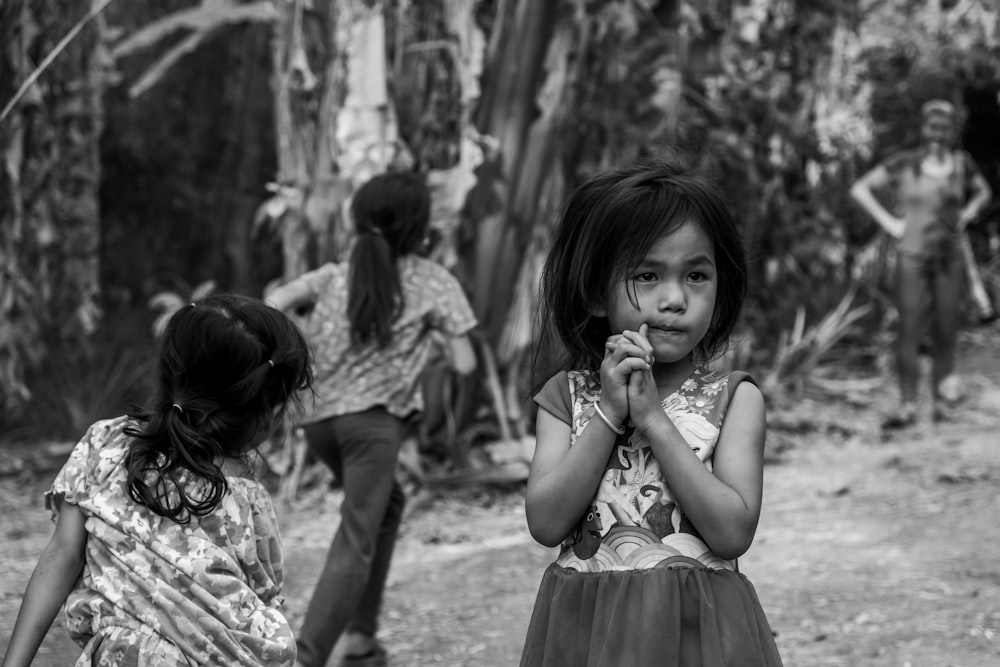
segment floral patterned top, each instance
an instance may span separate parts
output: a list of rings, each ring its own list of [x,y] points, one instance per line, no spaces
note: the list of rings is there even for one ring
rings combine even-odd
[[[615,445],[591,506],[575,533],[568,538],[556,562],[564,567],[585,572],[646,569],[656,567],[707,567],[715,569],[735,569],[735,561],[723,560],[711,552],[673,497],[646,439],[628,429]],[[708,469],[712,470],[712,458],[732,392],[742,380],[753,381],[745,372],[734,372],[727,375],[698,366],[677,390],[662,401],[662,406],[680,433]],[[595,414],[595,406],[600,397],[599,375],[571,370],[552,377],[534,399],[540,406],[571,426],[571,447]]]
[[[315,307],[302,324],[304,332],[313,347],[315,400],[306,399],[307,414],[302,423],[311,423],[335,416],[360,412],[376,406],[384,406],[388,412],[402,418],[424,408],[419,379],[434,350],[433,331],[452,337],[465,334],[476,325],[477,320],[457,279],[441,265],[415,255],[407,255],[398,260],[404,307],[391,328],[392,340],[385,349],[372,342],[362,347],[352,345],[347,312],[349,263],[329,263],[296,279],[307,286],[316,299]]]
[[[254,480],[228,476],[229,490],[214,512],[181,525],[155,514],[128,497],[124,459],[130,438],[122,431],[130,422],[126,416],[94,423],[76,446],[45,497],[54,519],[63,503],[77,504],[86,517],[87,544],[84,572],[66,601],[65,614],[70,635],[85,648],[78,665],[103,664],[112,655],[114,664],[137,664],[121,656],[138,656],[139,664],[174,665],[293,665],[297,652],[291,628],[281,611],[282,557],[276,516],[267,490]]]

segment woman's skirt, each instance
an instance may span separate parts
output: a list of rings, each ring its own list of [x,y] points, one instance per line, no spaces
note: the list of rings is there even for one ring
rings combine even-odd
[[[752,584],[740,572],[702,567],[659,567],[651,569],[583,572],[551,564],[544,573],[529,626],[520,667],[572,667],[721,666],[771,667],[782,665],[771,630]]]

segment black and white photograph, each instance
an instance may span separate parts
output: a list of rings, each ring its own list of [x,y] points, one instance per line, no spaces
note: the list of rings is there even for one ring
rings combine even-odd
[[[1000,61],[1000,2],[991,0],[0,0],[0,667],[981,667],[1000,664]]]

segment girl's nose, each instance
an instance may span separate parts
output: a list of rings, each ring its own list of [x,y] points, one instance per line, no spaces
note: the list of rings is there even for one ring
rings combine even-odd
[[[658,309],[662,312],[683,312],[686,306],[686,297],[683,288],[670,282],[666,281],[662,285],[658,297]]]

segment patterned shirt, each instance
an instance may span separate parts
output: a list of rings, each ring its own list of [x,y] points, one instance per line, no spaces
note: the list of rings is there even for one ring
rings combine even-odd
[[[735,561],[726,561],[712,553],[674,499],[647,440],[628,431],[618,439],[590,508],[575,533],[570,536],[556,562],[564,567],[589,572],[683,566],[735,569]],[[697,367],[675,392],[663,399],[662,407],[687,443],[709,470],[730,398],[741,380],[754,381],[745,373],[737,371],[727,375]],[[595,407],[601,395],[599,377],[587,372],[572,371],[555,374],[535,397],[537,404],[571,426],[571,447],[595,414]]]
[[[415,255],[408,255],[398,259],[403,301],[402,311],[391,327],[392,341],[383,349],[375,341],[361,346],[352,344],[347,310],[349,263],[329,263],[296,279],[295,283],[304,283],[316,301],[315,306],[302,324],[306,336],[313,348],[315,401],[306,397],[307,414],[302,423],[312,423],[336,416],[360,412],[376,406],[384,406],[388,412],[402,418],[423,409],[424,404],[419,381],[421,373],[434,352],[435,342],[431,335],[435,330],[449,337],[464,335],[476,325],[476,318],[457,279],[444,267]]]
[[[214,512],[182,526],[134,502],[128,495],[126,470],[123,464],[130,438],[122,431],[130,422],[126,416],[94,423],[74,449],[46,496],[46,504],[55,517],[62,502],[77,505],[86,517],[87,540],[84,573],[66,600],[65,613],[69,633],[85,650],[77,665],[101,664],[212,665],[293,665],[297,650],[291,629],[281,611],[282,557],[276,516],[267,490],[256,481],[236,476],[226,477],[230,489]]]

